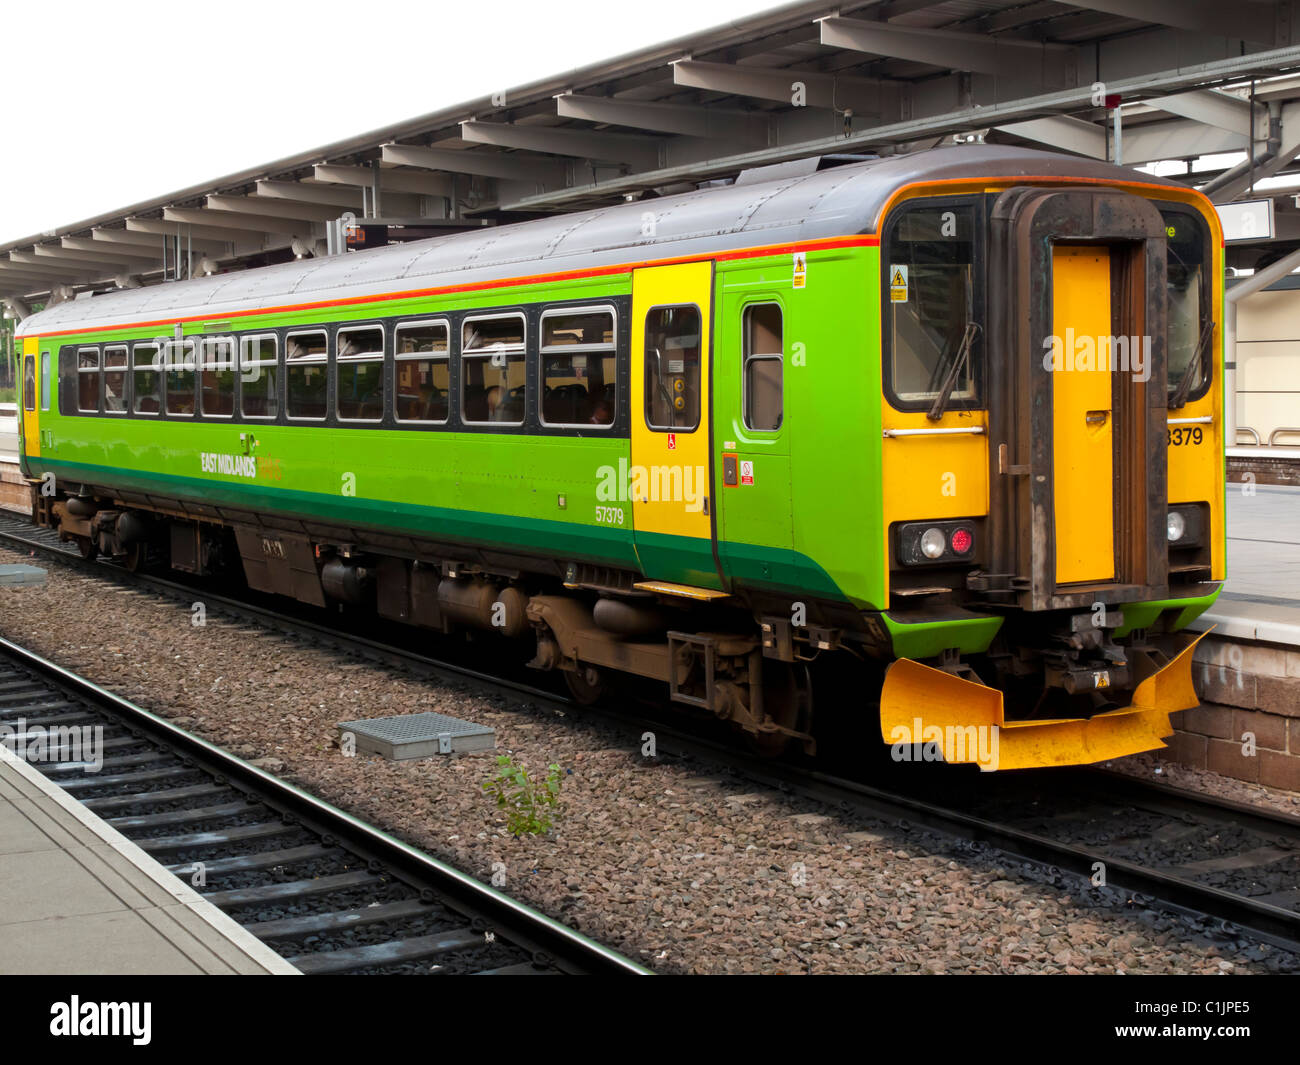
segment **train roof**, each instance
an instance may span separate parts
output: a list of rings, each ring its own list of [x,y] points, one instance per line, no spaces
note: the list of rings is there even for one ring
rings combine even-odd
[[[770,180],[738,180],[735,184],[512,224],[476,229],[409,243],[65,301],[23,320],[16,335],[37,335],[197,318],[217,319],[237,311],[482,283],[530,275],[575,271],[652,259],[700,256],[738,248],[794,243],[875,231],[880,211],[896,190],[913,182],[971,177],[1062,176],[1168,185],[1148,175],[1106,163],[1049,152],[1005,146],[970,144],[874,159]]]

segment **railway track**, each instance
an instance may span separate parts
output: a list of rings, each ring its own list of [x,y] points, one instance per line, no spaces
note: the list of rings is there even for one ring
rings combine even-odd
[[[44,745],[29,761],[55,783],[169,869],[305,974],[368,973],[525,974],[644,973],[644,968],[489,887],[13,643],[0,638],[0,718],[14,747]]]
[[[887,787],[798,763],[761,759],[657,718],[584,707],[580,711],[628,734],[630,743],[648,727],[655,730],[660,756],[704,759],[743,778],[846,811],[862,814],[905,832],[928,831],[980,852],[995,850],[1030,864],[1050,883],[1079,878],[1127,909],[1165,910],[1188,920],[1195,931],[1220,936],[1249,936],[1300,955],[1300,819],[1095,770],[1039,771],[1016,774],[974,774],[937,766],[942,772],[887,772]],[[572,713],[572,701],[548,691],[390,645],[205,591],[204,598],[251,620],[326,640],[367,657],[487,688]],[[123,570],[85,561],[53,534],[0,517],[0,541],[126,577]],[[195,588],[149,575],[140,579],[166,593],[194,596]]]

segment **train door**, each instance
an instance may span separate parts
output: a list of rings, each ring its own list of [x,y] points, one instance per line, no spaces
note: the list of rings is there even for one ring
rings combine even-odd
[[[721,587],[715,557],[710,472],[710,343],[712,262],[702,262],[640,269],[634,272],[631,341],[631,440],[627,490],[632,506],[635,545],[642,572],[650,579],[715,590]]]
[[[38,339],[34,338],[26,338],[23,345],[22,378],[21,396],[22,410],[20,421],[22,437],[22,449],[25,454],[32,457],[38,457],[40,453],[39,419],[37,405],[37,380]]]
[[[717,471],[719,551],[725,577],[748,585],[791,588],[794,581],[793,524],[790,461],[790,440],[785,408],[786,334],[785,307],[780,293],[756,290],[751,278],[720,286],[720,307],[715,366],[715,448],[719,464]]]
[[[996,284],[990,295],[989,351],[1019,352],[1019,357],[988,360],[990,461],[989,572],[1004,575],[994,593],[1032,610],[1091,608],[1111,595],[1137,601],[1167,596],[1165,399],[1166,237],[1164,219],[1151,201],[1118,189],[1021,187],[1004,190],[991,207],[989,257]]]
[[[1114,527],[1113,374],[1096,366],[1096,347],[1112,334],[1111,259],[1107,246],[1057,245],[1052,250],[1053,336],[1073,349],[1076,341],[1085,340],[1093,344],[1093,356],[1085,370],[1064,363],[1053,376],[1053,416],[1052,437],[1055,537],[1055,580],[1057,584],[1112,581],[1115,576]]]

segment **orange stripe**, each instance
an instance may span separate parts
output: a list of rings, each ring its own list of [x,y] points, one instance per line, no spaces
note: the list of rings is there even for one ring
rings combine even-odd
[[[915,182],[902,186],[893,193],[878,212],[876,219],[876,231],[880,231],[883,220],[890,210],[901,201],[927,195],[931,190],[938,189],[951,193],[963,190],[976,191],[991,188],[1006,188],[1024,184],[1104,185],[1141,193],[1160,192],[1168,198],[1196,206],[1210,225],[1212,237],[1217,236],[1222,243],[1222,231],[1218,215],[1210,199],[1199,191],[1182,186],[1171,186],[1156,182],[1125,182],[1104,178],[1051,175],[1019,175],[993,178],[954,178]]]
[[[714,254],[641,261],[589,269],[533,275],[457,285],[385,293],[344,300],[329,300],[175,318],[135,322],[109,326],[80,328],[39,334],[43,337],[69,336],[95,332],[131,330],[189,322],[287,313],[327,307],[341,307],[429,296],[451,294],[620,274],[647,267],[711,260],[723,261],[849,247],[879,245],[879,238],[874,235],[853,235],[806,242],[761,246]]]

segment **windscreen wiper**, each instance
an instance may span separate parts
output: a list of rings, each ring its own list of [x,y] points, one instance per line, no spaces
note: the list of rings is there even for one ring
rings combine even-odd
[[[927,415],[929,420],[936,421],[941,420],[951,394],[954,389],[963,369],[969,365],[970,352],[976,336],[980,330],[980,326],[973,321],[967,323],[966,327],[939,392]]]
[[[1175,391],[1168,399],[1168,409],[1177,410],[1184,406],[1190,393],[1193,379],[1193,368],[1199,371],[1196,375],[1197,379],[1206,380],[1209,375],[1204,362],[1215,323],[1209,319],[1203,328],[1195,351],[1184,372]]]

